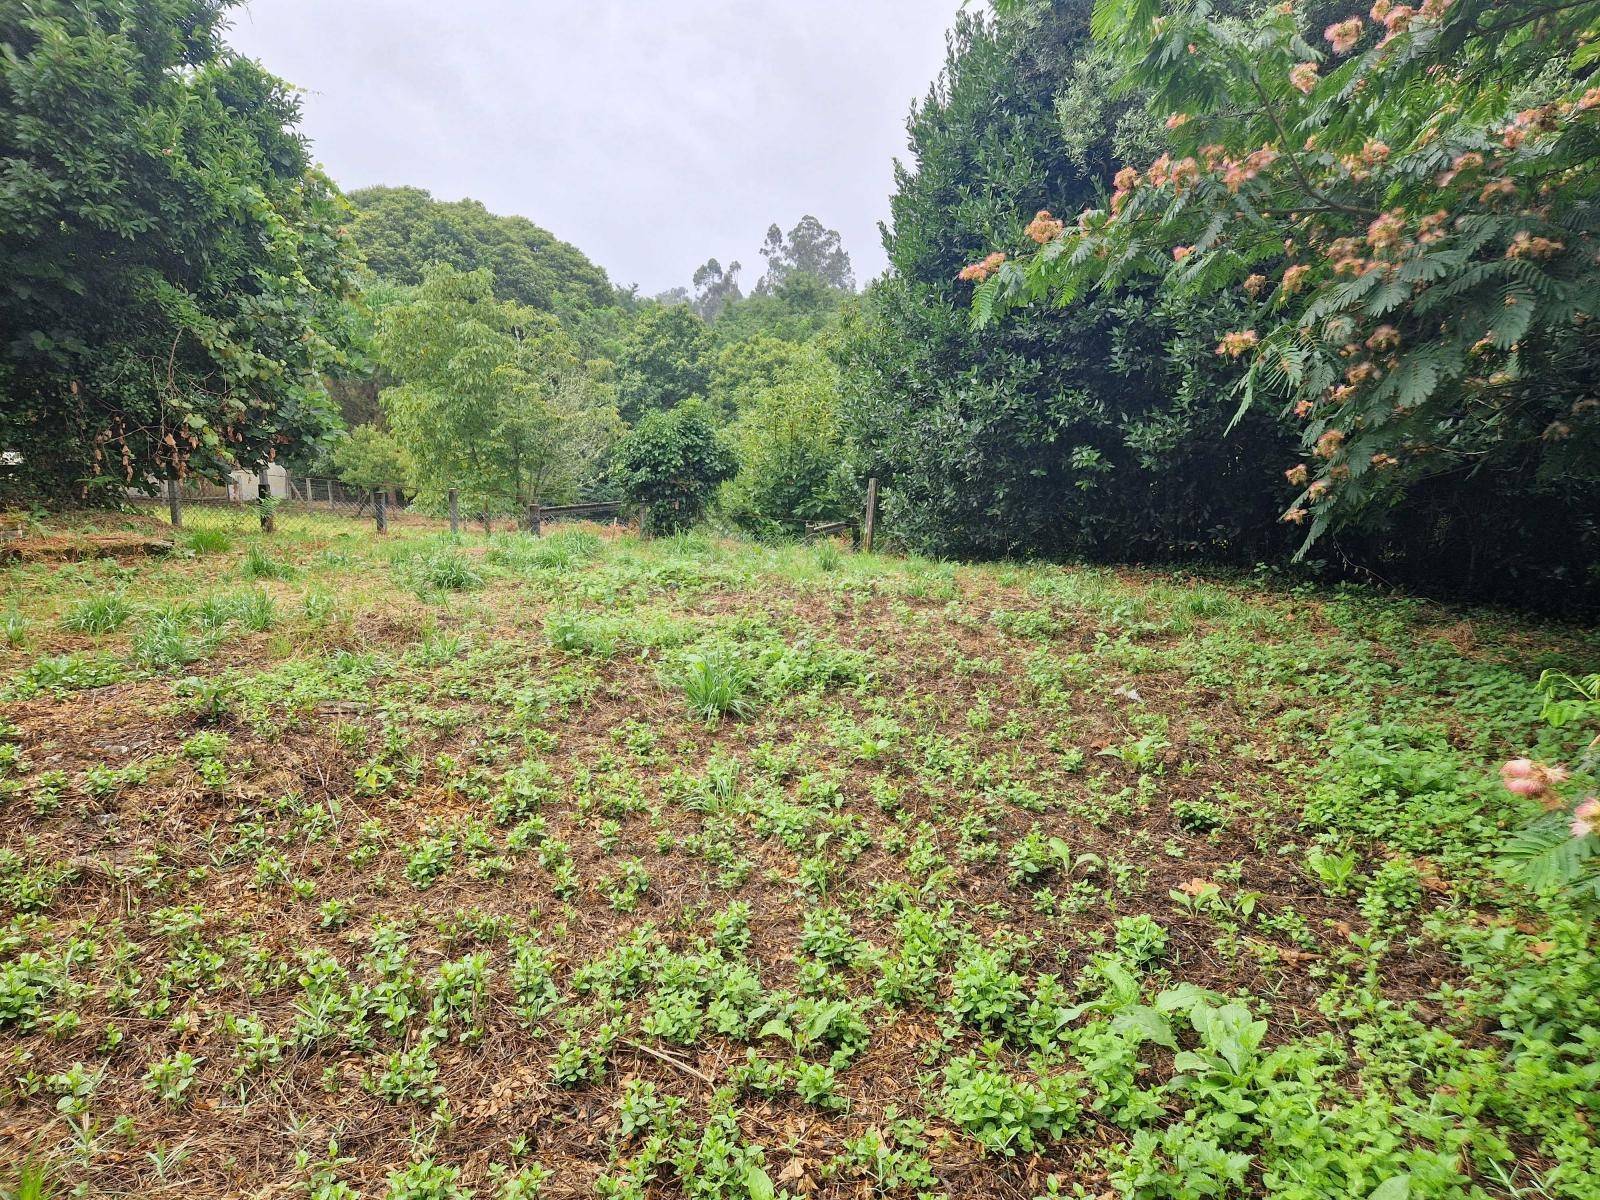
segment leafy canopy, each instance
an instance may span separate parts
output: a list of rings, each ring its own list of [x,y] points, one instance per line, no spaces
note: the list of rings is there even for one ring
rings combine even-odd
[[[649,411],[671,408],[694,396],[705,396],[709,381],[711,339],[705,323],[689,306],[653,304],[644,308],[634,321],[623,342],[618,364],[619,406],[624,417],[633,422]]]
[[[371,187],[353,191],[349,198],[356,211],[350,232],[371,271],[385,280],[408,285],[419,284],[430,267],[443,263],[462,271],[489,270],[496,298],[556,315],[584,348],[585,357],[613,357],[624,311],[632,300],[613,286],[604,271],[577,249],[523,216],[493,214],[477,200],[441,201],[417,187]]]
[[[381,402],[396,439],[414,464],[413,480],[424,500],[436,500],[454,486],[483,511],[517,511],[569,497],[609,447],[619,425],[609,387],[591,377],[578,360],[576,345],[553,317],[494,299],[489,271],[460,272],[445,265],[432,268],[408,299],[392,304],[381,316],[378,344],[381,364],[397,384],[382,391]]]
[[[1123,86],[1144,89],[1168,119],[1173,149],[1141,169],[1123,168],[1108,202],[1088,207],[1072,226],[1042,219],[1030,229],[1040,248],[1023,262],[977,264],[976,317],[987,324],[999,309],[1043,298],[1069,305],[1153,274],[1170,293],[1237,297],[1249,306],[1213,351],[1246,364],[1240,411],[1278,394],[1300,427],[1304,461],[1289,467],[1286,521],[1306,527],[1308,544],[1323,532],[1403,504],[1416,486],[1435,477],[1504,474],[1589,506],[1600,474],[1600,404],[1591,391],[1600,272],[1594,230],[1600,154],[1600,89],[1591,86],[1600,3],[1549,4],[1533,0],[1426,0],[1419,8],[1378,0],[1368,13],[1342,12],[1322,31],[1304,29],[1303,10],[1284,4],[1245,21],[1222,16],[1204,0],[1100,0],[1093,28],[1125,68]]]
[[[222,35],[233,0],[34,0],[0,10],[0,376],[0,488],[25,497],[107,494],[154,477],[212,476],[292,451],[324,436],[334,421],[320,375],[339,362],[348,344],[352,257],[344,234],[345,209],[331,183],[316,171],[297,132],[298,104],[289,87],[225,46]]]

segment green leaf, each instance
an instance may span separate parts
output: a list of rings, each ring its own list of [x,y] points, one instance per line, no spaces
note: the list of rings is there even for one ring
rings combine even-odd
[[[1177,1043],[1167,1019],[1153,1008],[1145,1005],[1135,1005],[1124,1010],[1115,1017],[1112,1023],[1113,1030],[1124,1035],[1133,1035],[1139,1040],[1153,1042],[1164,1047],[1176,1049]]]
[[[751,1200],[775,1200],[777,1190],[770,1178],[761,1166],[752,1163],[746,1165],[744,1175],[744,1185]]]

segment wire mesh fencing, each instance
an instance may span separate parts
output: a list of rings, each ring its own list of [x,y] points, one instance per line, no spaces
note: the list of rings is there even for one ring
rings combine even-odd
[[[224,483],[198,481],[164,485],[154,493],[130,493],[128,503],[188,533],[214,532],[231,536],[255,533],[320,536],[453,532],[484,533],[516,530],[537,533],[558,522],[580,520],[622,524],[633,517],[619,502],[591,502],[558,506],[531,505],[519,513],[473,511],[473,505],[453,489],[446,504],[426,511],[395,492],[351,487],[331,478],[294,476],[279,472],[266,479],[239,473]]]
[[[390,524],[447,529],[449,523],[412,512],[382,492],[347,487],[333,480],[279,476],[264,487],[251,477],[239,475],[224,483],[188,482],[178,486],[166,485],[153,494],[129,495],[131,504],[189,533],[210,531],[234,535],[269,533],[334,535],[381,532]]]

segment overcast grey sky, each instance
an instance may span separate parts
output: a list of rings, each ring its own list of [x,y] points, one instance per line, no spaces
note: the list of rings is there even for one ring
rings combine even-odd
[[[904,154],[904,123],[911,101],[925,92],[943,62],[944,36],[961,0],[411,0],[251,0],[236,13],[232,44],[304,90],[305,130],[326,170],[346,189],[378,183],[420,185],[444,200],[472,196],[496,212],[522,214],[582,249],[622,285],[638,283],[646,295],[683,283],[708,256],[743,261],[746,288],[761,272],[758,246],[770,222],[788,228],[807,211],[840,232],[862,284],[885,265],[875,222],[887,216],[893,157]]]

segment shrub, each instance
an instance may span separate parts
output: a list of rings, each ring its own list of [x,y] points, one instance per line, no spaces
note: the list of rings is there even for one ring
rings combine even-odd
[[[650,411],[615,449],[614,474],[628,501],[648,506],[651,531],[670,533],[692,526],[702,518],[717,487],[735,473],[736,457],[721,441],[708,408],[701,400],[689,400],[668,411]]]

